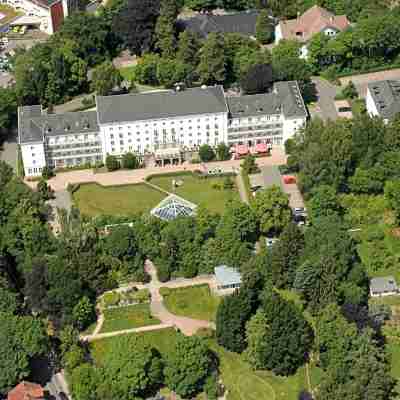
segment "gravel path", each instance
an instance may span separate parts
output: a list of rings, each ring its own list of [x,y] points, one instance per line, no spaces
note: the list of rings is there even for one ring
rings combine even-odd
[[[156,330],[174,327],[189,336],[195,334],[200,328],[208,328],[215,329],[215,325],[213,322],[194,319],[175,315],[168,311],[163,302],[163,298],[160,292],[160,287],[175,288],[194,286],[204,284],[208,284],[212,290],[215,288],[215,279],[213,275],[199,276],[192,279],[178,279],[163,283],[158,280],[156,268],[150,260],[146,260],[145,268],[151,277],[150,283],[146,284],[132,284],[116,289],[119,292],[125,291],[135,286],[139,289],[149,288],[151,295],[150,311],[152,315],[160,320],[161,324],[104,333],[100,333],[104,320],[104,316],[100,309],[96,327],[92,334],[88,335],[81,335],[80,340],[89,342],[105,338],[132,333],[136,333]]]

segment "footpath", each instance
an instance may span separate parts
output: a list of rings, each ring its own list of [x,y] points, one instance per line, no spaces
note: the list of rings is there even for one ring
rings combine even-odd
[[[145,267],[146,271],[151,277],[151,281],[147,284],[133,284],[117,289],[117,291],[125,291],[134,286],[140,289],[148,288],[151,295],[150,308],[151,315],[160,320],[161,324],[140,327],[105,333],[101,333],[101,329],[104,322],[104,315],[99,308],[99,314],[96,327],[91,335],[81,335],[80,340],[89,342],[115,336],[131,333],[136,333],[164,329],[173,327],[179,330],[186,335],[190,336],[194,334],[200,329],[204,328],[215,329],[215,325],[213,322],[201,320],[175,315],[168,311],[164,304],[162,295],[160,293],[161,287],[172,288],[177,288],[201,285],[202,284],[208,284],[212,290],[215,286],[215,279],[213,275],[199,276],[192,279],[179,279],[163,283],[159,281],[156,268],[150,260],[146,260]]]

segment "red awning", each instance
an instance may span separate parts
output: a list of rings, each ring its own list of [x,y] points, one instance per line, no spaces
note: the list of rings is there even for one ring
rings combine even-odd
[[[236,148],[236,154],[241,155],[247,155],[249,152],[248,146],[244,145],[237,145]]]
[[[266,153],[268,152],[268,148],[267,144],[263,143],[258,143],[257,145],[256,143],[255,149],[257,153]]]

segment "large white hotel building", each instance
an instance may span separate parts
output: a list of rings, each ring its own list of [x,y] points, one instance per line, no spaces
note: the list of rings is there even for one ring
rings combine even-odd
[[[258,143],[269,143],[273,146],[280,146],[306,123],[307,113],[297,82],[275,82],[272,93],[227,97],[224,93],[222,86],[146,93],[109,96],[97,96],[96,101],[96,111],[49,114],[45,113],[40,105],[20,107],[18,111],[18,126],[19,140],[26,177],[40,175],[44,166],[58,168],[104,161],[107,155],[121,156],[127,152],[136,153],[140,158],[151,155],[160,156],[195,151],[203,144],[215,146],[222,142],[229,145],[242,144],[252,146]]]

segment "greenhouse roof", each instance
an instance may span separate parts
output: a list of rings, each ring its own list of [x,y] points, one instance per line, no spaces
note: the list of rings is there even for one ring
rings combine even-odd
[[[160,202],[156,207],[151,210],[151,214],[163,220],[168,221],[174,220],[175,218],[180,217],[191,216],[195,214],[196,205],[176,195],[171,194]]]

